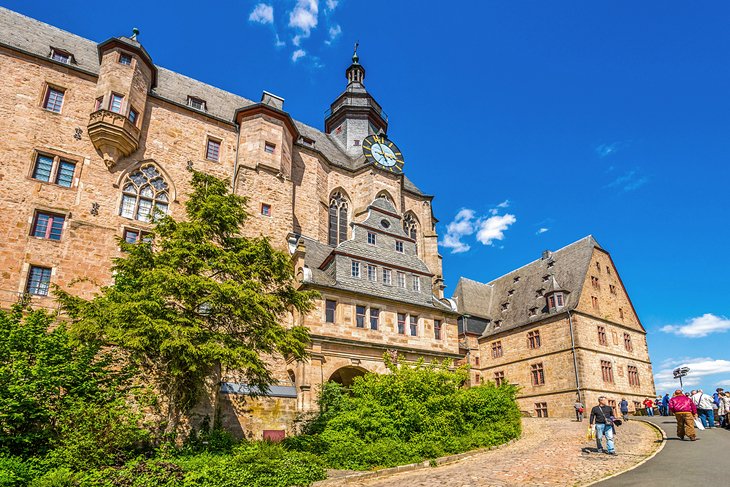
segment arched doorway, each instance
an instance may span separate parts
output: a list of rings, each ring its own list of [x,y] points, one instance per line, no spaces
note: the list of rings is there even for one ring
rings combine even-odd
[[[329,381],[333,381],[338,383],[345,387],[350,387],[353,383],[355,378],[362,376],[367,372],[365,369],[358,367],[350,366],[346,366],[338,369],[330,376]]]

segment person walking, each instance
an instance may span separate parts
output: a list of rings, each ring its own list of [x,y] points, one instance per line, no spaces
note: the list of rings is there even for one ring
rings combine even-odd
[[[643,402],[643,404],[645,407],[646,412],[647,416],[654,416],[653,409],[653,402],[650,398],[646,398]]]
[[[698,389],[696,393],[691,397],[697,409],[697,413],[703,425],[706,429],[710,429],[714,427],[714,414],[712,397],[703,393],[702,389]]]
[[[664,412],[663,415],[665,416],[669,416],[669,402],[670,398],[668,393],[666,393],[663,398],[662,401],[662,408]]]
[[[623,397],[619,405],[623,420],[628,422],[628,418],[629,406],[628,401],[624,398]]]
[[[717,416],[720,427],[726,427],[725,420],[725,414],[719,411],[725,411],[722,407],[722,399],[724,395],[724,388],[719,387],[713,395],[713,400],[716,406],[718,411]]]
[[[607,403],[607,398],[601,395],[598,399],[598,405],[592,408],[589,420],[591,427],[595,427],[596,439],[597,448],[598,452],[605,452],[611,455],[616,455],[614,441],[614,429],[612,420],[613,414],[613,409]],[[606,450],[603,449],[601,439],[604,436],[606,440]]]
[[[576,417],[577,422],[581,422],[583,421],[584,411],[584,407],[582,403],[578,397],[574,405]]]
[[[724,393],[724,395],[721,399],[721,403],[723,406],[725,414],[725,428],[730,429],[730,391]]]
[[[694,420],[697,416],[697,409],[695,404],[692,399],[685,395],[682,391],[678,389],[674,393],[673,397],[669,400],[669,411],[675,415],[677,426],[677,436],[683,441],[686,435],[692,441],[696,441],[696,436],[695,431]]]

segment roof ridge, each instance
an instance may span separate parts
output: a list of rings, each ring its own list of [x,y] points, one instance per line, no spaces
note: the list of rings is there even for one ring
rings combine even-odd
[[[97,44],[99,43],[95,41],[71,32],[61,28],[26,15],[6,7],[0,6],[0,10],[3,10],[10,13],[21,17],[34,23],[43,25],[52,29],[74,37],[81,40],[91,43]]]

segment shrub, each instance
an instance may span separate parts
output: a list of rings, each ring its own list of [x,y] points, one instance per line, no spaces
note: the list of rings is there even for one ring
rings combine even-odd
[[[284,444],[289,449],[320,454],[329,465],[336,468],[361,469],[392,466],[503,443],[520,435],[521,426],[519,410],[515,401],[516,388],[508,385],[498,387],[491,383],[467,389],[462,388],[468,374],[465,369],[450,370],[448,363],[426,366],[420,363],[415,366],[389,364],[391,373],[384,375],[370,374],[357,378],[349,391],[334,383],[325,384],[320,395],[320,414],[303,427],[304,435],[286,440]]]

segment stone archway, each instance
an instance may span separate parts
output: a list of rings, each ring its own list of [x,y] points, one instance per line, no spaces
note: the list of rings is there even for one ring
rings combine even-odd
[[[366,369],[360,367],[350,366],[345,366],[340,368],[339,368],[332,373],[328,380],[336,382],[340,384],[345,387],[350,387],[353,383],[355,378],[365,375],[367,371]]]

